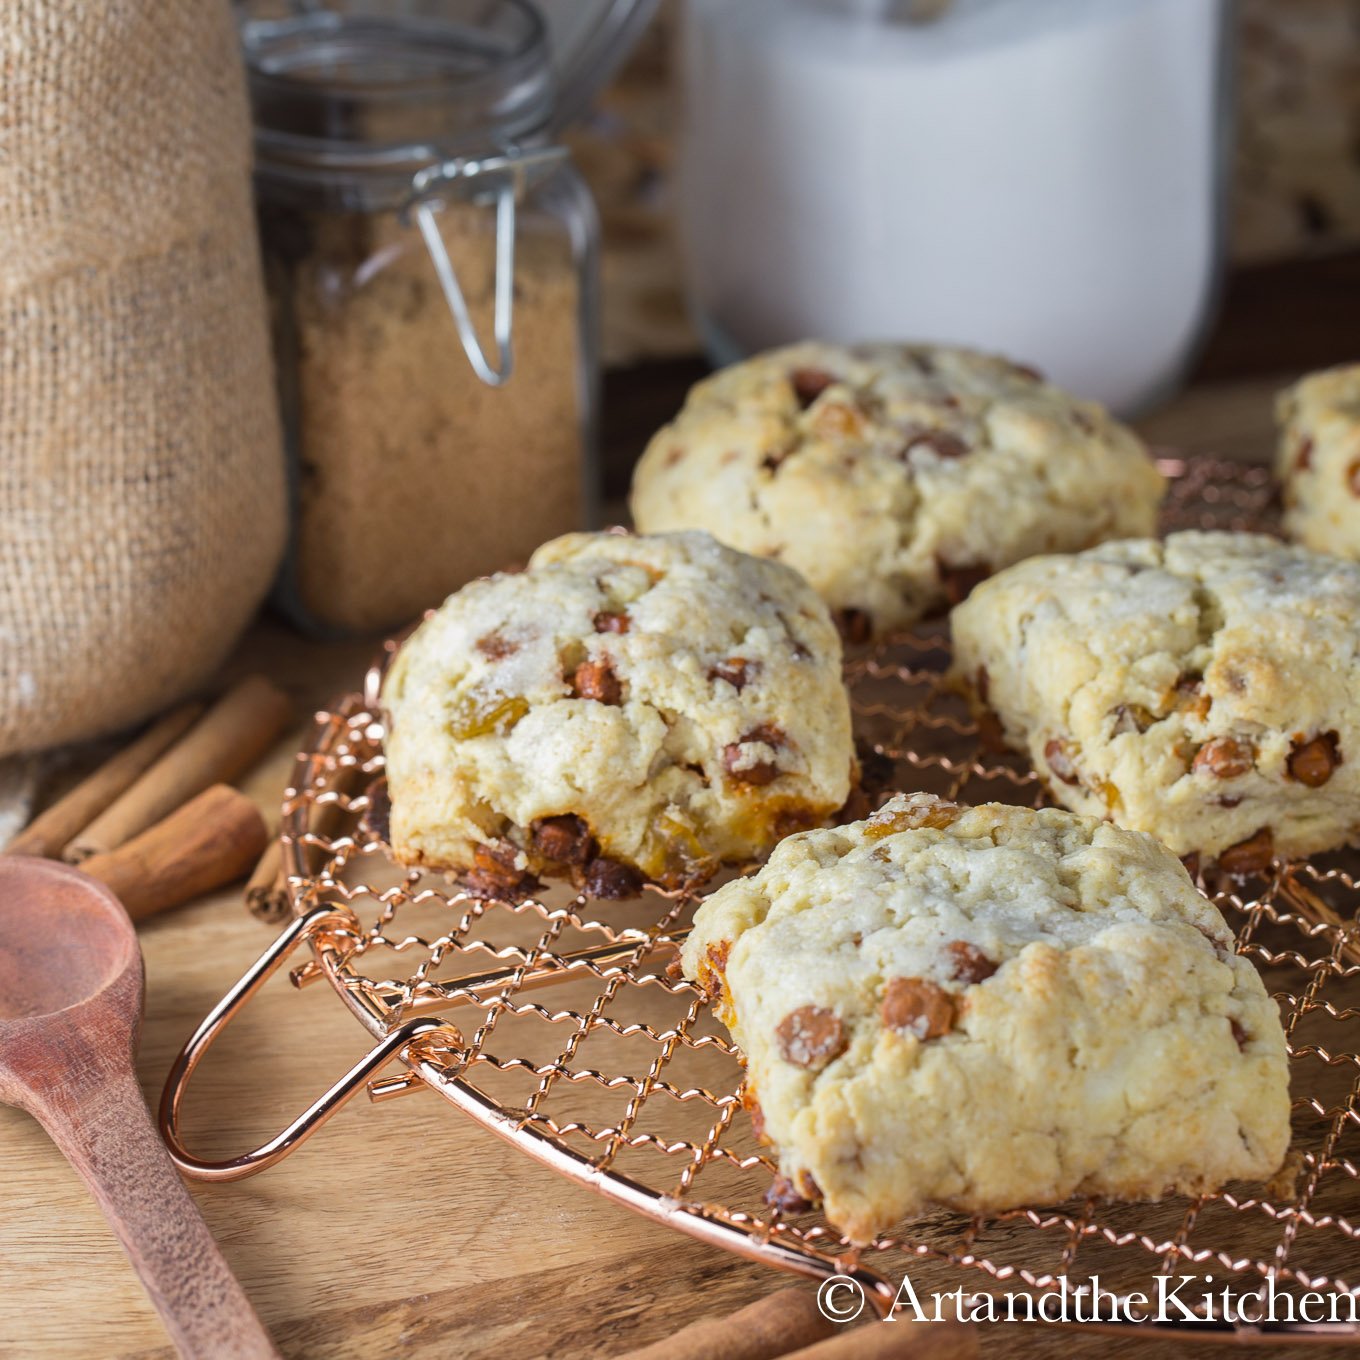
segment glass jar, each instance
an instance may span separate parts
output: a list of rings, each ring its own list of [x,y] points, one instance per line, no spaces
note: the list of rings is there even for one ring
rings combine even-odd
[[[525,559],[541,541],[590,522],[594,511],[597,362],[597,219],[590,195],[553,135],[556,88],[546,26],[527,0],[432,0],[396,7],[387,0],[245,0],[236,6],[249,73],[256,134],[256,188],[286,441],[291,460],[294,533],[279,595],[288,612],[317,631],[349,633],[402,625],[469,579]]]
[[[1229,100],[1229,0],[818,0],[686,0],[680,206],[691,303],[715,362],[808,336],[843,342],[884,339],[946,341],[1006,352],[1080,394],[1132,414],[1167,393],[1186,371],[1215,299],[1220,275]]]

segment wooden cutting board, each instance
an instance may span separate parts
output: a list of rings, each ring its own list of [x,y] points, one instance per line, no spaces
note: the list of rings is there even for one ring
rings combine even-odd
[[[432,1093],[374,1106],[359,1098],[285,1163],[248,1181],[193,1190],[234,1269],[287,1354],[312,1357],[580,1357],[619,1354],[697,1317],[727,1312],[785,1284],[785,1278],[674,1233],[557,1177],[465,1120]],[[0,1107],[0,1357],[123,1357],[170,1354],[166,1337],[109,1231],[62,1158],[28,1117]],[[190,1092],[187,1129],[191,1145],[204,1156],[242,1150],[271,1135],[366,1049],[365,1034],[324,985],[297,992],[280,978],[254,1000],[202,1068]],[[139,1073],[153,1107],[169,1064],[186,1036],[273,935],[247,916],[235,888],[143,927],[148,1002]],[[1194,391],[1146,425],[1150,438],[1199,451],[1260,458],[1269,447],[1269,401],[1275,382]],[[372,645],[317,646],[266,623],[248,639],[232,670],[265,669],[309,705],[356,686]],[[1009,1355],[1172,1355],[1177,1344],[1014,1326],[983,1337],[986,1350]],[[288,774],[286,743],[248,785],[273,816]]]

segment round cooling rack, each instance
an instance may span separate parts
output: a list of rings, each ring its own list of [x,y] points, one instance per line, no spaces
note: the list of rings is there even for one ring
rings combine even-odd
[[[976,1218],[938,1211],[856,1250],[814,1211],[791,1215],[764,1203],[777,1169],[743,1109],[740,1057],[700,993],[674,966],[699,892],[648,889],[630,902],[593,901],[559,887],[525,898],[477,900],[439,874],[395,867],[385,847],[383,725],[377,702],[380,665],[359,692],[322,711],[284,800],[282,843],[294,919],[199,1027],[171,1070],[160,1110],[163,1133],[182,1172],[200,1180],[235,1180],[280,1161],[361,1088],[376,1101],[431,1090],[524,1152],[595,1191],[693,1236],[782,1269],[817,1278],[849,1274],[885,1314],[907,1270],[917,1291],[1038,1294],[1096,1277],[1114,1295],[1156,1292],[1152,1276],[1212,1275],[1214,1291],[1278,1296],[1322,1295],[1322,1316],[1348,1319],[1360,1295],[1360,853],[1284,863],[1244,880],[1200,873],[1199,884],[1220,909],[1280,1005],[1291,1056],[1294,1138],[1287,1167],[1268,1185],[1237,1184],[1216,1195],[1135,1205],[1087,1199]],[[297,986],[324,980],[374,1037],[373,1049],[269,1144],[226,1162],[202,1161],[183,1148],[178,1111],[191,1073],[216,1036],[268,977],[304,945],[310,954],[290,975]],[[941,681],[948,662],[947,630],[940,625],[854,651],[845,666],[872,805],[891,788],[930,791],[958,801],[1042,805],[1045,794],[1023,758],[1002,750]],[[1273,487],[1264,469],[1198,459],[1162,459],[1172,482],[1163,527],[1272,528]],[[1280,1341],[1360,1336],[1360,1324],[1302,1320],[1228,1329],[1236,1339]],[[1181,1332],[1223,1341],[1222,1325],[1183,1321]]]

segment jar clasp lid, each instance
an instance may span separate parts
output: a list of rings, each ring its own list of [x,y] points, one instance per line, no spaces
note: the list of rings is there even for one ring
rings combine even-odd
[[[556,168],[568,155],[566,147],[556,145],[524,149],[512,146],[496,154],[475,159],[460,158],[433,164],[414,174],[411,195],[402,212],[405,220],[413,218],[424,240],[466,354],[479,379],[491,386],[502,386],[513,371],[512,328],[514,253],[517,204],[527,184]],[[494,308],[493,322],[496,357],[492,363],[477,336],[464,295],[438,225],[437,214],[450,196],[478,203],[496,203]]]

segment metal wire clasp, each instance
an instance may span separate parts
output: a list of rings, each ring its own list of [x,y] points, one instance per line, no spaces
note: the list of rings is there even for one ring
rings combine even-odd
[[[254,1150],[222,1162],[199,1159],[185,1149],[180,1132],[180,1105],[188,1082],[200,1060],[226,1025],[302,941],[333,931],[348,932],[356,925],[351,914],[335,905],[323,905],[293,920],[214,1008],[184,1046],[168,1074],[159,1111],[161,1134],[177,1167],[190,1178],[207,1181],[233,1181],[270,1167],[308,1139],[381,1068],[398,1055],[413,1061],[419,1038],[440,1031],[456,1046],[462,1047],[462,1038],[455,1026],[433,1017],[413,1019],[389,1034],[274,1138]]]
[[[477,376],[490,386],[503,386],[513,371],[512,324],[516,206],[528,183],[553,169],[569,155],[565,146],[554,145],[529,149],[513,147],[493,156],[475,159],[459,158],[427,166],[413,176],[411,197],[402,211],[403,221],[413,218],[424,240],[466,354]],[[495,296],[493,321],[496,360],[489,360],[473,326],[467,303],[438,225],[438,215],[450,192],[473,202],[488,203],[494,199],[496,210]]]

